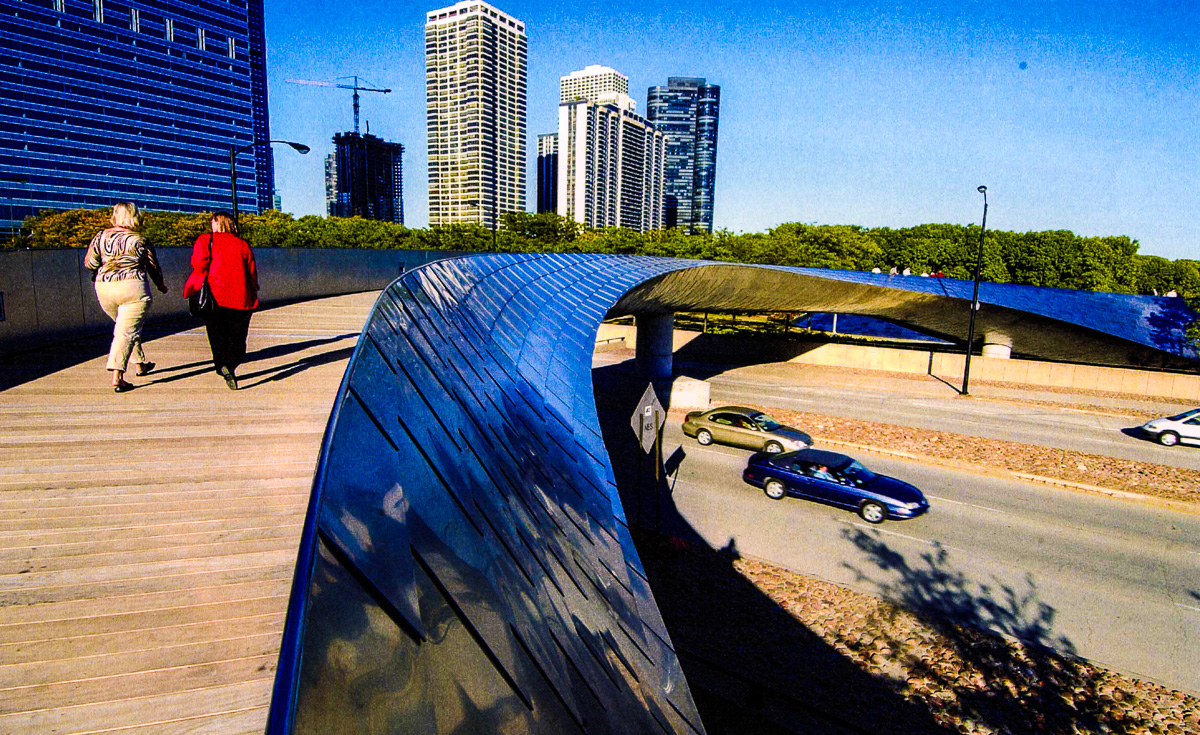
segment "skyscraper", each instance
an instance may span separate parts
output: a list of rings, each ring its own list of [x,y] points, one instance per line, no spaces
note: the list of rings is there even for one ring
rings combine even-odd
[[[373,135],[347,132],[335,134],[333,140],[335,145],[332,166],[327,161],[327,203],[329,196],[329,179],[333,182],[333,201],[328,213],[333,216],[348,217],[358,216],[367,219],[404,224],[402,187],[402,165],[403,145],[383,140]]]
[[[537,182],[537,213],[557,212],[557,181],[558,137],[557,133],[538,135]]]
[[[642,232],[662,227],[664,136],[647,121],[636,114],[634,101],[618,88],[628,80],[623,75],[601,67],[589,67],[583,71],[561,78],[562,101],[559,106],[557,210],[558,214],[593,228],[619,226]]]
[[[425,28],[426,56],[429,221],[432,226],[471,221],[493,228],[505,212],[526,210],[526,122],[527,48],[524,23],[480,0],[465,0],[449,7],[429,12]]]
[[[589,65],[582,70],[573,72],[566,76],[560,78],[560,104],[580,99],[596,101],[601,94],[628,94],[628,77],[612,68],[596,65]]]
[[[10,222],[45,209],[100,207],[128,198],[149,209],[187,211],[226,209],[230,206],[229,149],[270,138],[263,42],[263,0],[195,4],[178,0],[139,0],[135,3],[100,0],[0,0],[0,140],[0,201],[0,231],[7,231]],[[271,208],[274,188],[271,147],[260,144],[237,158],[239,210],[255,211]]]
[[[678,227],[692,233],[712,231],[715,184],[720,86],[707,84],[704,78],[669,77],[667,87],[657,86],[648,89],[647,117],[666,137],[666,151],[664,197],[664,228]]]

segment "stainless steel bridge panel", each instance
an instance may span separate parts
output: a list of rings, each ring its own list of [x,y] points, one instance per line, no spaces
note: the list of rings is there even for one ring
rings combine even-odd
[[[600,255],[496,255],[439,261],[410,272],[384,290],[368,320],[340,389],[322,446],[301,545],[268,725],[268,733],[699,733],[704,731],[631,539],[598,424],[590,374],[596,329],[606,315],[691,309],[840,311],[876,315],[952,337],[965,331],[964,285],[950,280],[866,278],[861,274]],[[988,291],[992,299],[980,314],[981,331],[1002,327],[1024,352],[1092,356],[1117,347],[1133,355],[1179,357],[1154,342],[1154,330],[1134,307],[1074,320],[1055,318],[1072,312],[1040,294],[1024,312],[1010,292]],[[1038,334],[1063,335],[1064,344],[1050,344]]]

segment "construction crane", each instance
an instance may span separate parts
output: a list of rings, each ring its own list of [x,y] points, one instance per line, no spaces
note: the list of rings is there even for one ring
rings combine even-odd
[[[348,79],[352,78],[354,81],[353,85],[338,84],[327,82],[297,79],[286,79],[288,83],[344,89],[353,89],[353,95],[354,131],[356,135],[359,133],[359,92],[364,91],[377,92],[386,94],[393,90],[361,86],[357,76],[345,77],[341,79]]]

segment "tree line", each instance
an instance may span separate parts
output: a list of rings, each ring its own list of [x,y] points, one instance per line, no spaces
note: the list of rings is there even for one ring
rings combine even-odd
[[[507,213],[496,233],[475,223],[417,229],[360,218],[304,216],[297,218],[274,210],[240,216],[242,234],[252,247],[342,247],[376,249],[414,249],[489,252],[575,252],[649,255],[720,261],[870,271],[909,268],[913,274],[940,272],[949,277],[972,279],[981,230],[976,225],[928,224],[905,228],[868,228],[851,225],[782,224],[763,233],[736,234],[726,231],[696,234],[669,229],[640,233],[621,228],[590,229],[555,214]],[[1137,241],[1125,236],[1084,237],[1065,230],[1016,233],[989,229],[984,236],[982,280],[994,282],[1132,294],[1175,294],[1200,300],[1200,261],[1139,255]],[[8,245],[24,248],[86,247],[94,234],[108,225],[108,208],[45,213],[25,220],[20,237]],[[155,246],[189,246],[208,229],[209,213],[151,212],[144,218],[143,233]]]

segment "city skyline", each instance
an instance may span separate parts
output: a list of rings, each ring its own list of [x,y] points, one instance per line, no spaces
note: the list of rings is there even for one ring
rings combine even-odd
[[[1141,253],[1193,258],[1200,222],[1194,114],[1200,70],[1196,41],[1187,34],[1200,15],[1197,8],[1144,9],[1111,0],[1096,3],[1058,2],[1002,7],[925,0],[886,16],[875,15],[867,3],[809,3],[639,5],[622,1],[556,9],[527,2],[504,2],[498,7],[526,22],[529,43],[529,142],[554,129],[559,77],[594,63],[623,70],[641,108],[646,90],[671,76],[701,76],[722,87],[721,151],[714,226],[735,231],[762,231],[786,221],[901,227],[930,222],[977,223],[982,208],[975,186],[989,186],[989,227],[1017,231],[1067,229],[1082,235],[1127,235],[1141,241]],[[435,6],[397,8],[369,0],[314,23],[311,10],[267,2],[268,67],[274,136],[320,144],[332,131],[349,127],[349,104],[302,88],[282,89],[285,77],[332,79],[352,73],[397,91],[386,98],[363,100],[363,113],[378,134],[408,146],[410,225],[425,226],[423,14]],[[321,159],[279,155],[279,185],[288,207],[298,214],[323,212]]]

